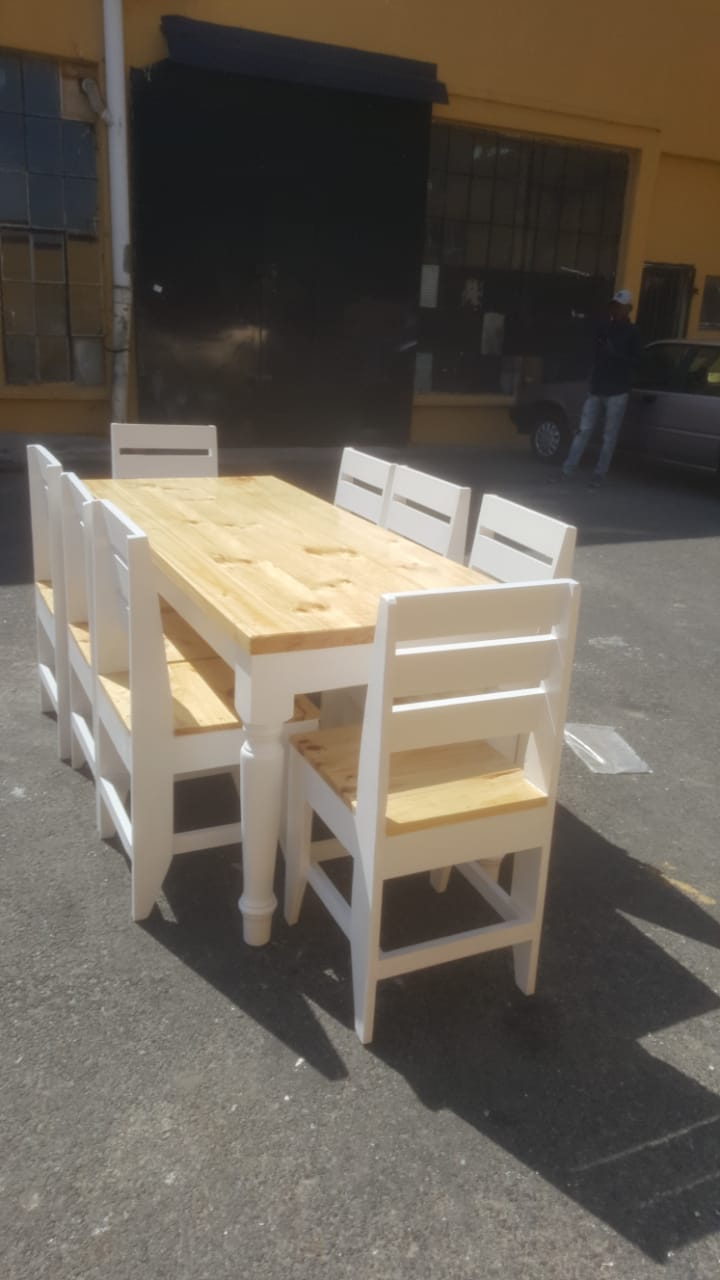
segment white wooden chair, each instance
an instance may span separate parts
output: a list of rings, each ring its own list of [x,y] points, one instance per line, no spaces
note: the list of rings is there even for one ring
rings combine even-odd
[[[70,729],[70,757],[73,767],[80,768],[85,762],[95,777],[95,675],[93,666],[92,551],[92,522],[88,506],[93,500],[89,490],[74,473],[63,473],[61,480],[61,496],[66,616],[67,620],[68,694]],[[186,622],[169,605],[161,601],[161,621],[166,660],[171,662],[216,658],[216,654]]]
[[[572,573],[577,531],[575,527],[536,511],[492,494],[487,494],[483,497],[468,564],[501,582],[527,581],[570,577]]]
[[[334,504],[377,524],[384,524],[394,468],[393,464],[347,446],[343,451],[338,475]]]
[[[27,447],[34,573],[34,593],[40,702],[42,712],[55,712],[57,719],[57,747],[60,758],[65,759],[70,755],[67,661],[67,646],[60,499],[61,463],[44,446],[34,444]]]
[[[458,561],[464,561],[471,492],[469,487],[460,486],[406,466],[396,466],[392,478],[386,515],[383,523],[385,527],[449,558]]]
[[[356,1029],[364,1043],[372,1038],[377,981],[500,947],[513,947],[516,982],[525,993],[534,991],[564,723],[576,629],[579,589],[577,582],[557,581],[382,597],[380,606],[363,724],[298,735],[290,750],[285,912],[289,924],[297,920],[306,884],[310,883],[350,941]],[[502,922],[416,945],[383,952],[379,942],[384,880],[430,870],[435,889],[445,889],[452,865],[491,906]],[[353,860],[352,898],[349,904],[320,865],[348,851]],[[521,763],[505,758],[493,743],[509,734],[523,738],[527,745]],[[508,893],[497,884],[500,860],[513,853],[512,881]],[[311,842],[312,812],[317,813],[336,838]]]
[[[147,537],[110,503],[91,503],[93,580],[92,625],[96,674],[96,767],[98,826],[104,839],[116,832],[132,865],[132,919],[141,920],[151,912],[174,854],[240,842],[240,820],[177,834],[174,821],[174,783],[177,778],[228,770],[238,779],[243,730],[232,703],[233,673],[220,658],[167,663],[159,604]]]
[[[118,479],[172,477],[213,477],[218,475],[217,431],[214,425],[183,425],[128,423],[111,423],[112,477]]]
[[[95,778],[94,680],[91,643],[92,551],[89,505],[93,497],[75,473],[63,473],[61,480],[61,499],[65,594],[67,631],[68,703],[70,734],[70,757],[73,768],[80,768],[85,762]]]
[[[116,832],[132,865],[132,919],[141,920],[152,911],[173,855],[240,842],[240,821],[175,832],[173,793],[175,779],[230,771],[239,792],[239,761],[245,731],[234,707],[234,672],[175,611],[163,606],[156,589],[148,538],[111,503],[95,501],[89,506],[92,547],[91,632],[95,680],[95,749],[98,827],[104,839]],[[317,724],[317,710],[307,698],[296,698],[295,717],[286,725],[286,735]]]

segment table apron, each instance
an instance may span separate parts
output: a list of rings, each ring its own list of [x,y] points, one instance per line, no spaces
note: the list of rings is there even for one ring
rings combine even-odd
[[[276,723],[290,718],[293,713],[293,701],[296,694],[319,692],[367,684],[372,644],[363,644],[255,655],[240,651],[235,658],[235,703],[237,711],[245,723]]]

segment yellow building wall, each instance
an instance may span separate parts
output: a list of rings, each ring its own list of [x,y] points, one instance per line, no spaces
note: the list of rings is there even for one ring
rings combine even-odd
[[[127,65],[144,66],[167,56],[159,21],[165,11],[219,23],[434,62],[450,94],[449,106],[436,108],[435,116],[453,121],[627,149],[631,154],[631,179],[618,275],[637,294],[644,261],[688,262],[696,266],[698,290],[690,316],[691,332],[697,327],[704,275],[720,273],[716,247],[720,208],[720,116],[717,111],[717,49],[720,45],[720,3],[708,0],[607,0],[599,7],[568,0],[519,0],[481,4],[470,0],[213,0],[124,0]],[[102,82],[102,6],[100,0],[25,0],[0,6],[0,47],[97,63]],[[69,387],[53,398],[44,390],[0,388],[0,429],[11,430],[37,416],[29,401],[55,421],[65,423],[76,404],[78,429],[101,429],[107,426],[108,400],[77,397]],[[473,405],[441,406],[420,396],[413,417],[413,438],[449,438],[451,416],[456,415],[455,434],[464,439],[469,432],[493,437],[504,411],[493,405],[473,414]],[[101,212],[107,209],[107,193],[101,191]]]
[[[717,50],[720,45],[720,7],[712,0],[608,0],[599,6],[572,0],[513,0],[512,4],[471,0],[272,0],[176,0],[125,0],[128,61],[137,66],[165,56],[159,28],[160,15],[169,12],[210,21],[436,62],[451,94],[475,96],[491,101],[558,109],[565,113],[645,125],[663,130],[668,151],[720,158],[720,131],[717,124]]]
[[[720,165],[664,154],[659,163],[646,244],[646,256],[649,261],[690,264],[696,267],[695,292],[690,312],[688,330],[690,336],[717,338],[719,332],[698,328],[704,281],[707,275],[720,275]]]

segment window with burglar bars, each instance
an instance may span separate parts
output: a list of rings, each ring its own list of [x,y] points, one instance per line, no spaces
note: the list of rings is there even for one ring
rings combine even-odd
[[[549,342],[567,350],[582,345],[576,331],[581,319],[614,281],[623,219],[629,157],[619,152],[439,123],[432,125],[416,389],[462,391],[511,389],[504,384],[519,356],[546,354]]]
[[[459,263],[481,268],[550,272],[564,269],[590,275],[613,275],[622,223],[628,157],[620,153],[436,124],[432,129],[425,261]]]
[[[42,383],[103,384],[105,375],[101,262],[97,232],[98,205],[96,143],[92,112],[80,89],[80,79],[88,71],[37,58],[0,53],[0,289],[5,383],[18,385]]]

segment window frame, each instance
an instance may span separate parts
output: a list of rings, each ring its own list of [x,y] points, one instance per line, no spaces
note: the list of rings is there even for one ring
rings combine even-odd
[[[11,86],[17,83],[18,90],[4,106],[19,119],[23,154],[9,155],[0,177],[17,172],[24,180],[28,196],[25,219],[6,217],[0,224],[0,243],[3,248],[15,238],[26,243],[27,264],[18,262],[8,269],[0,259],[0,392],[5,396],[21,398],[47,395],[50,390],[60,395],[87,398],[105,395],[108,387],[106,267],[102,250],[102,134],[89,104],[80,90],[80,80],[96,70],[90,65],[2,48],[0,55],[9,65]],[[39,187],[45,177],[61,184],[63,206],[49,221],[35,217],[28,197],[32,178]],[[28,67],[53,69],[51,94],[29,111],[26,93]],[[24,291],[30,291],[32,316],[27,313],[16,330],[7,323],[7,296]],[[81,242],[92,244],[93,279],[77,277],[72,268],[73,246]],[[61,251],[50,275],[39,254],[44,244],[56,244]],[[34,162],[29,147],[32,142],[45,144],[45,152]],[[24,340],[28,357],[24,369],[17,340]],[[59,328],[57,291],[61,290],[62,333]],[[20,364],[14,365],[10,350],[15,339]],[[44,293],[44,322],[37,309]],[[57,135],[58,143],[53,149],[53,135]],[[35,75],[36,88],[42,74]]]

